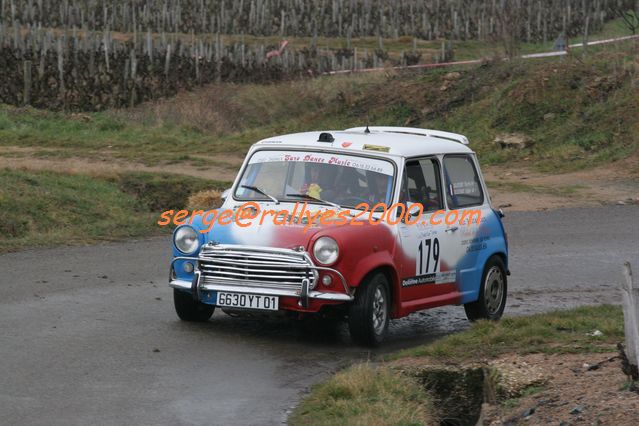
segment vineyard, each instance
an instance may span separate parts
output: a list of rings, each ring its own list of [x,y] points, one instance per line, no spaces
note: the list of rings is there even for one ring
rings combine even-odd
[[[593,30],[610,15],[612,8],[633,3],[621,0],[300,0],[132,0],[126,1],[82,0],[1,0],[0,15],[3,21],[27,23],[56,28],[85,28],[95,31],[109,30],[129,33],[143,31],[175,33],[248,34],[263,36],[312,36],[317,34],[329,37],[344,37],[379,36],[393,38],[406,35],[426,39],[448,38],[457,39],[485,39],[501,34],[502,24],[500,15],[505,3],[511,3],[522,13],[519,30],[526,40],[541,40],[565,30],[570,35],[579,34],[587,16],[592,16]]]
[[[496,40],[508,33],[523,41],[545,41],[563,33],[576,36],[585,30],[594,32],[615,15],[615,11],[633,2],[620,0],[514,0],[505,7],[504,0],[422,0],[149,0],[115,1],[93,0],[0,0],[0,102],[44,108],[87,111],[134,105],[146,100],[173,95],[181,90],[216,81],[259,82],[313,76],[332,70],[356,69],[387,64],[403,65],[448,59],[447,54],[425,58],[413,48],[391,58],[384,48],[383,39],[407,36],[416,40]],[[294,48],[274,43],[246,43],[243,36],[309,37],[309,46]],[[377,48],[359,50],[351,46],[352,37],[379,37]],[[342,48],[321,47],[317,37],[343,38],[345,42]],[[232,42],[224,42],[227,35],[236,35]]]

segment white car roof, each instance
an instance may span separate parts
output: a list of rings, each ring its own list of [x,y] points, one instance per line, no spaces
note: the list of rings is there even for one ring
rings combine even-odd
[[[439,154],[462,153],[470,153],[474,152],[468,147],[468,140],[464,135],[434,130],[403,127],[368,127],[359,127],[343,130],[306,132],[270,137],[257,142],[253,147],[264,146],[280,146],[307,148],[311,149],[328,148],[335,149],[346,152],[369,152],[373,154],[390,155],[408,157]]]

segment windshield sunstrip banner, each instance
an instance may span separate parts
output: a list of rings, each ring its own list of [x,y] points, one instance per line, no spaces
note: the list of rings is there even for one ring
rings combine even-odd
[[[394,169],[392,164],[387,161],[372,158],[360,157],[338,154],[311,152],[294,152],[272,151],[258,151],[249,159],[249,164],[272,162],[299,162],[331,165],[355,168],[357,169],[379,173],[390,176],[394,175]]]

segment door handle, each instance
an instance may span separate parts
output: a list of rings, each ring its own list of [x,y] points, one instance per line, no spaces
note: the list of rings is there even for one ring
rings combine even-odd
[[[458,230],[459,228],[458,226],[454,226],[454,227],[449,228],[444,231],[446,232],[454,232]]]

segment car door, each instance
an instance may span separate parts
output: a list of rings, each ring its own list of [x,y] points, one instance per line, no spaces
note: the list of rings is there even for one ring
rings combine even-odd
[[[440,244],[447,247],[443,260],[450,269],[455,271],[457,287],[459,291],[462,303],[466,300],[468,295],[475,293],[478,288],[483,266],[479,260],[481,252],[487,247],[487,243],[490,236],[486,229],[482,227],[481,219],[489,217],[492,212],[482,185],[474,155],[468,154],[453,154],[444,156],[442,160],[443,180],[445,184],[446,214],[442,216],[443,231],[440,235]]]
[[[443,196],[443,189],[441,183],[441,167],[438,157],[426,157],[416,159],[410,159],[406,161],[402,176],[400,195],[400,203],[411,206],[410,211],[418,211],[418,205],[422,205],[422,214],[417,216],[407,216],[407,220],[398,224],[401,244],[401,259],[397,262],[401,264],[401,302],[408,302],[428,299],[451,292],[449,268],[443,261],[447,248],[442,244],[443,226],[432,224],[432,219],[441,214],[444,207]]]

